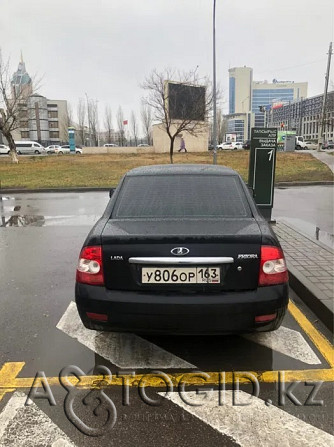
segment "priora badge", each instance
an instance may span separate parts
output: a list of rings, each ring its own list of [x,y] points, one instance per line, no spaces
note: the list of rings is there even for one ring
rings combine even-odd
[[[185,247],[176,247],[171,250],[172,255],[181,256],[185,255],[189,253],[189,249]]]

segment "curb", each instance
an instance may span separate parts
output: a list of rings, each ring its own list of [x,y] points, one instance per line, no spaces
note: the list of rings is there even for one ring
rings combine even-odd
[[[67,192],[65,193],[72,192],[84,192],[105,191],[109,191],[112,187],[111,185],[108,189],[108,187],[84,187],[62,188],[40,188],[36,189],[26,188],[4,188],[0,189],[0,195],[2,194],[15,193],[48,193]]]
[[[291,288],[299,297],[314,313],[333,334],[334,331],[334,305],[333,300],[324,295],[320,289],[319,289],[312,283],[294,267],[288,265],[289,277],[289,284]],[[319,241],[316,241],[310,238],[310,236],[302,232],[291,224],[282,219],[280,222],[311,241],[320,247],[333,253],[332,249]],[[274,225],[272,229],[274,230]]]
[[[289,276],[289,282],[290,286],[293,290],[299,297],[314,313],[325,325],[333,334],[334,329],[333,324],[334,313],[333,315],[333,301],[325,296],[324,297],[323,301],[320,297],[321,291],[314,286],[308,279],[303,276],[293,267],[288,266]],[[326,301],[332,306],[332,310],[324,304],[324,301]]]
[[[275,183],[275,187],[285,187],[304,186],[317,186],[330,185],[334,185],[334,181],[330,180],[326,180],[328,181],[311,181],[289,182],[281,182]]]
[[[115,186],[111,186],[109,187],[76,187],[44,188],[35,188],[37,189],[29,188],[0,188],[0,195],[6,193],[44,193],[67,192],[85,192],[104,191],[108,191]],[[315,186],[319,186],[334,185],[334,181],[315,181],[313,182],[280,182],[275,184],[275,188],[286,187]]]

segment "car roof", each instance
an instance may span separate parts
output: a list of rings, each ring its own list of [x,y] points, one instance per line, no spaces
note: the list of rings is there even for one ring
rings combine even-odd
[[[224,166],[220,166],[205,164],[174,164],[172,165],[166,164],[162,165],[155,165],[138,167],[131,170],[125,176],[155,175],[177,175],[184,174],[219,175],[235,175],[240,176],[237,172],[232,169],[228,168]]]

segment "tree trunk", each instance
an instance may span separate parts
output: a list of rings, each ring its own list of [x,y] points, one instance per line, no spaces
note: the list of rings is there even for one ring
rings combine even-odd
[[[170,137],[170,163],[173,164],[173,155],[174,141],[175,137]]]
[[[13,163],[18,163],[19,161],[17,156],[17,152],[15,144],[12,136],[11,133],[7,133],[3,132],[3,134],[8,142],[9,147],[10,149],[10,153],[11,159]]]

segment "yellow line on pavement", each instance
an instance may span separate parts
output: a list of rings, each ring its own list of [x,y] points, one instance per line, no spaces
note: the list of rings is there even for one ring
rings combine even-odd
[[[8,392],[12,392],[16,390],[16,386],[12,387],[2,386],[3,383],[11,382],[15,382],[17,376],[25,365],[25,362],[9,362],[4,364],[0,371],[0,402],[4,395]]]
[[[322,381],[327,382],[334,381],[334,369],[313,369],[309,370],[294,370],[257,372],[253,371],[247,372],[199,372],[177,373],[164,373],[164,378],[158,374],[149,374],[110,376],[84,376],[80,377],[80,382],[75,376],[69,376],[67,381],[78,388],[84,388],[95,389],[126,385],[130,387],[165,387],[169,384],[173,384],[173,388],[184,382],[185,386],[197,386],[227,384],[234,384],[237,378],[240,383],[250,383],[250,375],[252,375],[261,383],[267,383],[290,382],[299,381],[303,382],[312,381]],[[3,380],[0,383],[0,393],[12,391],[16,389],[29,389],[32,387],[41,387],[43,379],[40,378],[36,379],[32,378],[19,378]],[[59,377],[46,377],[49,386],[60,386]]]
[[[290,299],[289,306],[289,311],[297,322],[332,368],[320,369],[250,372],[190,372],[164,373],[164,378],[155,374],[121,375],[103,376],[97,375],[80,377],[80,380],[73,376],[68,377],[68,382],[79,388],[95,389],[126,385],[132,387],[154,387],[159,388],[166,387],[166,383],[171,384],[176,387],[183,383],[187,386],[196,386],[228,384],[235,383],[237,377],[240,383],[251,383],[248,375],[253,375],[260,383],[297,382],[319,381],[334,382],[334,362],[333,347],[328,341],[312,324]],[[0,371],[0,401],[6,393],[12,392],[18,389],[29,389],[33,386],[41,388],[43,379],[34,377],[22,378],[17,377],[26,362],[9,362],[4,364]],[[59,376],[45,378],[50,386],[60,386]]]
[[[334,351],[333,347],[329,341],[318,331],[306,317],[294,303],[290,299],[288,308],[290,312],[299,325],[304,331],[314,344],[332,368],[334,367]]]

